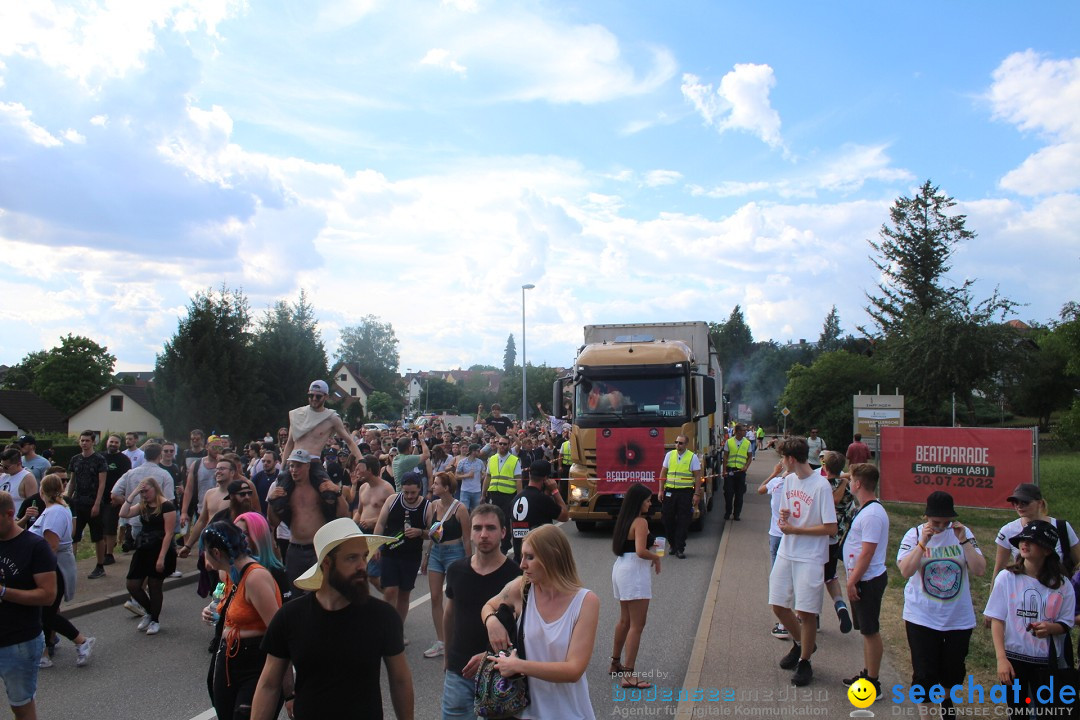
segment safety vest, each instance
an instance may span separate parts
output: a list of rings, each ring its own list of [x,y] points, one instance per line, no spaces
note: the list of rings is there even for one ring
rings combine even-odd
[[[745,436],[740,443],[736,438],[733,437],[728,439],[726,445],[728,458],[725,466],[739,470],[743,469],[747,464],[750,447],[750,442]]]
[[[694,453],[690,451],[685,451],[680,459],[677,448],[668,452],[667,461],[667,474],[666,489],[672,489],[693,488],[695,484],[693,471],[691,469],[694,458]]]
[[[517,492],[517,486],[515,480],[515,470],[518,464],[518,457],[512,454],[508,454],[504,462],[500,465],[500,457],[497,452],[488,459],[488,471],[490,478],[488,486],[488,492],[495,492],[513,494]]]
[[[571,465],[571,445],[569,440],[565,440],[561,447],[561,452],[562,464],[567,467]]]

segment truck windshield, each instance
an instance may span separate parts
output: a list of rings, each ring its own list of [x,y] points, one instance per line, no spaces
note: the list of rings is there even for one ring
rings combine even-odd
[[[658,418],[684,418],[688,415],[686,396],[686,379],[680,375],[641,378],[619,377],[606,378],[588,377],[583,378],[577,383],[575,409],[577,417],[582,420],[592,419],[598,421],[609,420]]]

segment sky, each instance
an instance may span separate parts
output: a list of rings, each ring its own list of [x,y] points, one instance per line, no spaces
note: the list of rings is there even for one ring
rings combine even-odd
[[[1076,295],[1080,270],[1080,4],[1073,2],[823,3],[447,0],[240,1],[236,0],[28,0],[0,3],[0,251],[12,264],[0,281],[0,320],[12,329],[0,344],[0,363],[9,365],[71,333],[90,336],[118,357],[117,370],[150,369],[196,292],[224,285],[244,291],[255,314],[307,291],[332,359],[341,330],[372,314],[394,325],[403,371],[501,363],[508,334],[514,333],[520,363],[523,294],[528,362],[570,365],[585,324],[725,319],[738,303],[756,339],[816,340],[833,304],[846,334],[867,322],[865,296],[880,282],[869,249],[896,198],[911,195],[927,178],[953,198],[977,237],[956,248],[947,282],[975,281],[976,298],[999,291],[1022,304],[1015,317],[1047,323]]]

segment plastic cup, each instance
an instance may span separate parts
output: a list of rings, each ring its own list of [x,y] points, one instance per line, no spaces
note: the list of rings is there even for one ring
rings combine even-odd
[[[655,540],[655,552],[659,557],[664,557],[666,553],[666,537],[657,537]]]

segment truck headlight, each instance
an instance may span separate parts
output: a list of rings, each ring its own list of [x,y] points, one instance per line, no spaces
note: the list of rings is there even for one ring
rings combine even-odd
[[[571,498],[576,501],[588,500],[589,496],[589,490],[590,489],[576,486],[571,489]]]

